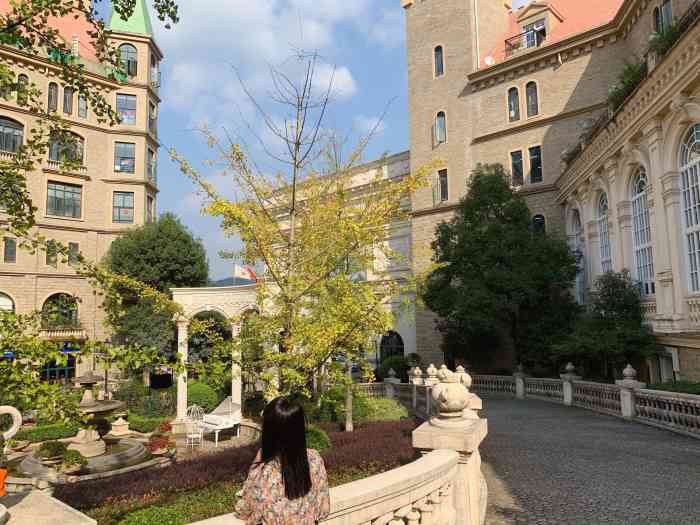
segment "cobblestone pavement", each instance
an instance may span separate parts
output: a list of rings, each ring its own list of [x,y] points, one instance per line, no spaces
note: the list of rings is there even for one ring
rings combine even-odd
[[[489,506],[486,525],[541,524],[700,525],[700,440],[585,410],[534,400],[486,399],[482,416],[488,419],[489,433],[481,448],[484,472],[489,488]]]

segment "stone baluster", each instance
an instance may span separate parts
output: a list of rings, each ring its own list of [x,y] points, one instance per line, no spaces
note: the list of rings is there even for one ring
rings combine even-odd
[[[390,525],[394,519],[394,513],[388,513],[384,515],[377,518],[372,521],[372,525]]]
[[[559,375],[562,380],[563,403],[568,406],[573,406],[573,382],[582,378],[575,374],[576,367],[570,361],[565,367],[565,373]]]
[[[428,501],[432,504],[433,508],[433,523],[438,525],[443,523],[443,511],[442,507],[440,494],[439,490],[436,490],[428,496]]]
[[[629,363],[623,371],[624,380],[617,380],[616,383],[620,388],[621,413],[623,417],[631,419],[636,416],[636,411],[635,394],[638,390],[646,387],[646,384],[636,380],[637,375],[636,371]]]
[[[435,525],[434,516],[434,509],[433,505],[429,501],[427,497],[419,500],[416,506],[420,512],[421,516],[421,525]]]
[[[513,375],[515,379],[515,393],[517,399],[524,399],[526,394],[525,383],[525,377],[524,368],[522,364],[518,364],[515,372]]]

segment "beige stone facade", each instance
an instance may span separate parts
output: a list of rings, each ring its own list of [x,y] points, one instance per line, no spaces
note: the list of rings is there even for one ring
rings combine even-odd
[[[83,145],[83,167],[67,173],[59,169],[59,163],[49,155],[26,180],[36,209],[37,234],[71,245],[90,261],[98,261],[104,256],[113,240],[123,231],[155,219],[156,214],[157,178],[157,114],[159,103],[159,63],[163,56],[152,38],[146,35],[114,32],[110,36],[115,48],[125,44],[135,51],[136,64],[132,76],[120,83],[110,80],[103,66],[85,57],[78,57],[86,66],[88,80],[118,110],[117,97],[123,95],[133,96],[123,108],[125,117],[122,123],[113,127],[100,122],[92,110],[76,94],[66,94],[60,79],[58,66],[48,57],[34,57],[0,45],[0,60],[28,78],[42,93],[48,106],[51,91],[55,89],[55,110],[70,123],[71,130]],[[47,300],[56,294],[66,294],[78,300],[77,322],[64,327],[54,326],[44,334],[59,341],[81,340],[87,337],[104,340],[108,335],[103,324],[104,315],[100,308],[100,298],[86,280],[78,277],[67,263],[52,260],[45,252],[31,253],[18,247],[14,251],[12,237],[3,233],[0,264],[0,306],[24,313],[42,309]],[[0,100],[0,123],[19,131],[26,143],[36,117],[10,97]],[[11,156],[13,151],[1,151],[0,156]],[[77,45],[78,54],[89,42]],[[0,225],[4,215],[0,211]]]
[[[534,2],[515,10],[505,3],[475,0],[402,0],[406,18],[412,169],[441,158],[448,175],[446,192],[436,172],[434,187],[413,196],[412,246],[414,270],[421,271],[427,266],[436,224],[449,218],[458,199],[465,194],[468,175],[478,163],[500,163],[513,172],[520,151],[522,179],[512,181],[526,197],[532,216],[543,215],[549,233],[567,235],[573,246],[585,249],[584,269],[579,278],[577,294],[584,300],[603,264],[616,270],[627,268],[637,275],[633,236],[635,214],[629,193],[629,179],[635,166],[644,166],[653,193],[649,193],[654,292],[645,304],[650,322],[667,350],[651,361],[646,375],[655,380],[700,378],[700,347],[693,333],[699,329],[700,302],[687,287],[689,258],[682,231],[681,172],[678,159],[681,138],[700,117],[697,113],[698,78],[696,25],[663,60],[647,53],[650,36],[657,26],[677,22],[697,3],[690,0],[595,0],[590,4],[565,0]],[[596,124],[608,115],[607,95],[625,64],[636,57],[646,59],[653,70],[640,89],[607,128],[594,134]],[[441,361],[440,336],[435,329],[435,315],[421,310],[416,316],[417,350],[432,361]],[[607,233],[613,255],[601,260],[600,226],[596,212],[602,190],[608,193],[610,223]],[[574,148],[593,134],[593,141],[569,168],[561,159],[575,157]],[[532,153],[541,157],[541,174],[531,166]],[[580,224],[575,232],[572,224],[574,209]],[[445,112],[442,122],[436,121],[437,112]]]

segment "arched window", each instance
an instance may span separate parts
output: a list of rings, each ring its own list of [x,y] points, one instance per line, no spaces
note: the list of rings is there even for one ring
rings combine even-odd
[[[446,143],[446,117],[444,111],[437,112],[435,123],[435,139],[437,144]]]
[[[641,296],[646,296],[655,294],[654,268],[650,215],[648,204],[648,195],[649,191],[647,175],[644,167],[639,167],[632,180],[631,194],[633,218],[633,243],[636,272],[636,277],[639,282]]]
[[[527,111],[528,117],[532,117],[538,115],[539,111],[538,92],[537,84],[533,81],[526,84],[526,93]]]
[[[686,248],[688,256],[688,271],[689,287],[692,292],[700,291],[700,162],[700,122],[691,127],[686,134],[681,146],[679,163],[681,172],[681,180],[683,199],[684,230],[686,241]]]
[[[0,292],[0,311],[5,311],[14,312],[15,307],[14,302],[10,296],[4,293]]]
[[[519,95],[517,88],[514,87],[509,89],[508,94],[508,113],[510,122],[518,121],[520,118]]]
[[[532,228],[533,232],[542,234],[546,233],[546,221],[544,215],[538,214],[532,217]]]
[[[58,293],[49,297],[45,302],[42,308],[42,327],[46,329],[62,329],[79,328],[77,300],[69,294],[63,293]]]
[[[437,46],[434,50],[434,71],[435,77],[443,76],[444,72],[444,65],[443,46]]]
[[[28,95],[26,91],[28,89],[29,81],[29,77],[25,74],[20,74],[17,78],[18,86],[17,97],[17,101],[18,105],[23,106],[27,105],[28,101]]]
[[[606,193],[601,193],[598,204],[598,222],[600,250],[601,269],[603,273],[611,272],[613,270],[611,249],[609,231],[609,205],[607,195]]]
[[[63,112],[67,115],[71,115],[73,110],[73,96],[74,92],[73,88],[67,86],[64,88],[63,107]]]
[[[394,356],[404,356],[404,343],[400,335],[394,331],[390,331],[382,337],[380,345],[380,361],[384,361],[386,358]]]
[[[23,125],[11,119],[4,117],[0,117],[0,151],[15,153],[23,143]]]
[[[53,112],[57,111],[58,105],[58,86],[55,82],[50,82],[48,88],[48,111]]]
[[[131,44],[122,44],[119,48],[122,65],[122,67],[129,77],[133,77],[137,76],[138,70],[138,66],[137,51],[136,47]]]
[[[49,160],[60,162],[66,162],[66,161],[83,163],[84,159],[84,142],[83,138],[73,133],[68,133],[69,137],[65,134],[55,135],[50,139],[49,146]]]
[[[570,247],[577,259],[577,273],[575,283],[575,298],[578,304],[583,304],[585,300],[585,241],[581,218],[578,210],[572,211],[569,241]]]

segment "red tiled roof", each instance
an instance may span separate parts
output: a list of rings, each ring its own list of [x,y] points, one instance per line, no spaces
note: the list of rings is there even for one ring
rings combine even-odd
[[[551,0],[541,2],[533,1],[507,14],[509,18],[509,29],[499,41],[495,49],[489,50],[480,57],[481,67],[485,66],[484,58],[491,56],[497,64],[505,60],[505,40],[523,32],[522,27],[517,19],[531,4],[537,4],[550,6],[554,13],[562,18],[548,34],[544,45],[549,45],[565,39],[573,35],[584,32],[609,23],[616,15],[625,0]]]
[[[97,61],[96,53],[94,48],[91,44],[91,39],[88,33],[93,28],[84,17],[75,18],[71,15],[70,17],[56,18],[53,17],[49,19],[49,24],[52,28],[57,29],[65,41],[67,46],[70,48],[72,41],[74,35],[78,37],[80,45],[80,56],[89,60]],[[0,0],[0,12],[6,13],[11,10],[10,4],[10,0]]]

